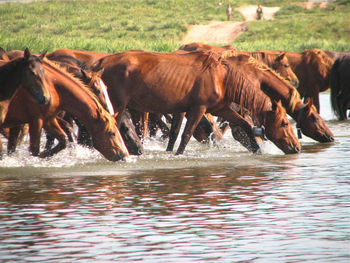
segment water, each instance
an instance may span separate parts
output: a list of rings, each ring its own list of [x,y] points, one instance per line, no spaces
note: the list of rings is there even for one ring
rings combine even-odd
[[[321,144],[305,137],[301,140],[302,152],[296,155],[285,155],[272,144],[264,144],[264,155],[252,155],[227,135],[219,145],[210,147],[191,140],[182,157],[165,152],[166,144],[157,139],[146,141],[146,155],[139,157],[132,157],[125,162],[112,163],[103,159],[98,152],[74,145],[53,158],[46,160],[30,157],[25,143],[14,157],[6,157],[0,163],[0,262],[232,262],[350,262],[350,141],[349,122],[337,122],[330,109],[328,94],[321,94],[321,114],[335,135],[336,143]]]

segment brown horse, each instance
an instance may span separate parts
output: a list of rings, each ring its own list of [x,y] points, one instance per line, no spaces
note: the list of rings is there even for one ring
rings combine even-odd
[[[316,107],[318,112],[320,111],[319,93],[325,91],[330,88],[330,76],[331,70],[334,60],[328,55],[323,51],[319,49],[307,49],[302,52],[286,52],[287,57],[290,65],[293,71],[299,79],[299,83],[298,90],[302,98],[306,99],[308,98],[312,98],[313,102]],[[278,57],[283,51],[271,51],[265,50],[265,52],[272,56]]]
[[[336,59],[332,68],[330,80],[331,90],[331,104],[334,111],[339,120],[347,120],[347,110],[350,109],[350,55],[345,55]]]
[[[218,53],[222,58],[228,57],[237,56],[242,54],[254,57],[254,58],[270,67],[278,73],[288,81],[294,86],[297,87],[299,82],[298,79],[292,70],[284,53],[283,53],[276,57],[270,56],[265,52],[257,52],[239,51],[235,49],[231,46],[216,46],[199,43],[194,43],[188,44],[181,46],[177,52],[182,51],[209,50]],[[240,127],[234,126],[233,125],[234,129],[231,129],[232,135],[235,139],[239,141],[243,146],[249,150],[251,150],[251,147],[246,139],[246,136]],[[228,125],[220,131],[215,127],[217,123],[211,122],[213,126],[214,134],[212,135],[213,139],[220,139],[227,129]],[[195,132],[197,138],[203,139],[208,133],[208,128],[202,127],[198,127]],[[247,122],[254,126],[250,119],[249,114],[245,114],[244,117]],[[205,117],[203,117],[199,125],[206,124],[210,120],[205,120]],[[256,141],[261,141],[262,138],[256,137]],[[234,106],[233,108],[238,108]]]
[[[209,45],[195,42],[193,43],[187,44],[180,47],[179,50],[188,51],[212,51],[217,53],[223,57],[228,57],[242,55],[249,55],[253,57],[259,61],[264,63],[270,67],[278,73],[288,81],[294,86],[297,87],[299,82],[297,77],[291,68],[285,52],[282,53],[277,56],[270,55],[269,53],[264,51],[260,51],[250,52],[241,50],[237,50],[230,45],[226,46],[217,46]]]
[[[182,137],[181,142],[176,154],[182,154],[196,127],[204,113],[208,112],[225,119],[244,128],[251,139],[255,140],[251,128],[238,113],[232,110],[230,106],[233,101],[250,110],[256,116],[260,123],[266,127],[266,135],[272,141],[285,153],[296,153],[300,151],[300,145],[287,118],[283,109],[279,104],[272,103],[270,99],[251,81],[244,77],[244,72],[218,60],[217,55],[211,52],[193,52],[182,54],[149,52],[143,51],[130,51],[107,56],[97,61],[93,67],[94,71],[104,68],[102,78],[109,87],[110,98],[117,113],[122,112],[128,107],[143,112],[180,113],[187,112],[187,122]]]
[[[229,63],[234,67],[237,67],[246,72],[249,77],[259,83],[259,85],[262,91],[275,100],[280,100],[290,116],[297,122],[297,126],[301,131],[304,134],[320,142],[330,142],[334,140],[334,136],[314,107],[312,107],[312,99],[307,104],[303,104],[297,91],[292,85],[264,64],[263,64],[249,56],[243,55],[239,56],[226,58]]]
[[[124,143],[116,126],[114,118],[107,112],[103,108],[91,91],[89,91],[83,83],[45,58],[43,64],[45,71],[45,79],[48,84],[51,97],[50,101],[47,105],[41,106],[32,103],[26,96],[26,91],[21,91],[21,95],[16,97],[11,103],[4,125],[5,126],[15,126],[22,123],[29,123],[30,145],[30,150],[33,155],[39,155],[40,147],[40,137],[42,126],[57,138],[60,143],[51,150],[42,152],[39,157],[45,157],[53,155],[65,147],[66,135],[57,122],[56,116],[61,110],[69,112],[79,119],[88,130],[92,138],[94,148],[98,150],[105,158],[112,161],[116,161],[129,155]]]
[[[63,49],[58,49],[48,54],[47,57],[51,60],[57,60],[58,57],[65,56],[69,56],[75,58],[80,61],[83,61],[87,67],[89,67],[95,62],[99,59],[110,54],[106,53],[101,53],[93,51],[78,50],[61,48]]]
[[[98,72],[93,72],[89,70],[84,61],[82,61],[74,57],[67,55],[57,55],[55,56],[51,56],[51,60],[58,62],[62,66],[63,66],[71,73],[76,77],[82,80],[84,84],[88,86],[98,98],[103,107],[108,110],[110,114],[114,115],[114,111],[113,106],[110,101],[108,93],[108,87],[106,86],[101,78],[102,70]],[[126,112],[122,119],[120,128],[120,132],[127,147],[130,154],[135,155],[140,155],[144,153],[144,149],[143,145],[136,132],[135,127],[128,114]],[[88,133],[85,127],[76,119],[75,120],[79,127],[78,134],[78,143],[87,145],[92,147],[91,137]]]

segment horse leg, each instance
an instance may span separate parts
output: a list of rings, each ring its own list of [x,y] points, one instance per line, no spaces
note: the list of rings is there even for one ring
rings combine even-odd
[[[66,134],[68,138],[69,142],[74,142],[74,138],[75,138],[73,131],[73,126],[69,122],[62,118],[58,117],[56,118],[60,126]]]
[[[21,132],[22,126],[23,125],[19,125],[17,126],[11,127],[10,129],[8,141],[7,147],[7,151],[8,155],[10,155],[16,151],[16,148],[18,144],[18,140]]]
[[[206,107],[204,106],[200,106],[193,108],[187,112],[186,117],[187,115],[187,120],[182,136],[180,144],[176,153],[176,155],[183,154],[184,150],[190,139],[193,134],[194,131],[201,119],[206,111]]]
[[[73,128],[71,124],[65,120],[59,117],[56,117],[57,120],[60,126],[66,134],[68,138],[69,142],[74,142],[74,139]],[[46,139],[45,151],[51,150],[54,144],[55,137],[50,133],[47,132],[46,135]]]
[[[34,156],[38,156],[40,151],[40,142],[41,132],[43,125],[43,120],[41,119],[37,119],[29,124],[30,145],[29,148],[30,153]]]
[[[59,123],[56,117],[52,121],[45,123],[44,129],[56,139],[58,140],[58,144],[53,148],[48,150],[43,151],[39,156],[42,158],[44,158],[52,156],[62,150],[66,148],[68,140],[66,133],[64,132]]]
[[[176,140],[180,130],[183,119],[185,115],[185,113],[179,113],[177,114],[173,114],[172,122],[169,134],[169,139],[166,151],[172,151],[174,147]]]
[[[256,140],[251,124],[239,114],[234,110],[229,107],[225,107],[225,108],[219,111],[220,112],[215,112],[215,115],[217,115],[228,121],[229,121],[231,129],[235,128],[236,127],[240,127],[242,131],[246,134],[247,141],[244,143],[245,147],[255,153],[256,152],[260,149],[259,145]]]
[[[212,123],[207,119],[205,115],[204,114],[195,129],[193,133],[193,137],[198,141],[204,143],[209,143],[210,139],[210,136],[214,131]]]

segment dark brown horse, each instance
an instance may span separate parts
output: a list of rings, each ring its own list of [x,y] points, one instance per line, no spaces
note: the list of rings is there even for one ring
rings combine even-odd
[[[57,122],[56,116],[61,110],[66,111],[72,114],[80,120],[88,130],[92,138],[94,148],[98,150],[105,158],[112,161],[116,161],[129,155],[124,143],[116,126],[114,118],[107,112],[104,109],[92,92],[80,81],[67,72],[58,67],[51,62],[45,59],[43,64],[45,71],[45,79],[48,85],[51,97],[50,101],[47,105],[41,106],[34,104],[27,98],[25,90],[21,91],[22,94],[16,97],[11,103],[4,125],[7,126],[16,126],[23,123],[29,123],[30,145],[30,150],[33,155],[39,155],[40,147],[40,138],[42,126],[57,138],[60,143],[49,151],[45,151],[40,154],[41,157],[51,156],[64,148],[66,140],[66,135]]]
[[[348,51],[337,51],[323,50],[326,54],[330,56],[333,60],[337,60],[335,59],[345,56],[349,56],[350,54],[350,52]]]
[[[239,56],[226,58],[229,63],[234,67],[237,67],[246,72],[246,73],[250,78],[259,83],[260,89],[269,96],[275,100],[280,100],[290,116],[297,122],[297,126],[301,131],[304,134],[320,142],[330,142],[334,140],[334,135],[327,126],[321,116],[317,113],[316,109],[312,106],[312,99],[307,104],[303,104],[297,91],[292,85],[264,64],[263,64],[251,57],[246,55],[241,55]]]
[[[209,52],[192,52],[184,54],[162,53],[139,51],[130,51],[107,56],[96,62],[92,69],[97,70],[104,68],[102,78],[109,88],[110,97],[116,112],[123,112],[127,107],[143,112],[180,113],[187,112],[187,121],[177,153],[182,154],[196,127],[204,113],[208,112],[221,117],[237,125],[241,125],[252,140],[255,140],[251,128],[238,113],[232,110],[230,106],[233,101],[250,110],[252,115],[256,116],[260,123],[266,127],[266,135],[272,141],[285,153],[296,153],[300,151],[300,145],[286,116],[283,108],[278,104],[274,103],[251,81],[244,77],[244,72],[237,68],[232,68],[229,64],[220,62],[216,54]]]
[[[336,59],[332,68],[330,80],[331,90],[331,104],[334,111],[339,120],[347,120],[347,110],[350,109],[350,55],[345,55]]]
[[[6,115],[9,104],[13,98],[15,93],[19,87],[26,89],[33,98],[40,104],[47,104],[50,98],[44,77],[44,70],[42,66],[41,58],[31,55],[28,49],[26,49],[22,56],[13,60],[9,60],[6,54],[1,55],[3,59],[5,55],[5,59],[0,60],[0,124],[2,123]]]
[[[15,97],[19,90],[26,90],[27,94],[30,94],[27,100],[31,100],[35,103],[38,103],[44,105],[48,103],[50,99],[50,95],[48,89],[44,76],[44,70],[42,64],[41,58],[31,55],[28,49],[25,50],[21,57],[12,60],[5,54],[3,49],[1,49],[0,72],[0,128],[5,120],[10,104]],[[2,143],[0,140],[0,156],[2,153]]]

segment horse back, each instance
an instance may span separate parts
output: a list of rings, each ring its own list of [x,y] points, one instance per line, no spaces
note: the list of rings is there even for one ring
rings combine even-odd
[[[143,104],[158,104],[153,107],[156,111],[163,112],[172,112],[175,107],[180,111],[185,111],[191,103],[202,103],[206,102],[216,93],[222,93],[218,86],[218,78],[223,79],[223,74],[220,74],[224,68],[215,56],[211,58],[211,55],[204,52],[197,52],[180,54],[151,52],[145,51],[128,51],[105,57],[96,62],[93,69],[95,71],[103,67],[104,71],[102,77],[109,88],[113,87],[111,93],[116,93],[112,96],[121,96],[122,93],[130,98],[130,104],[139,104],[138,110],[145,111],[149,111],[145,108],[139,106]]]

